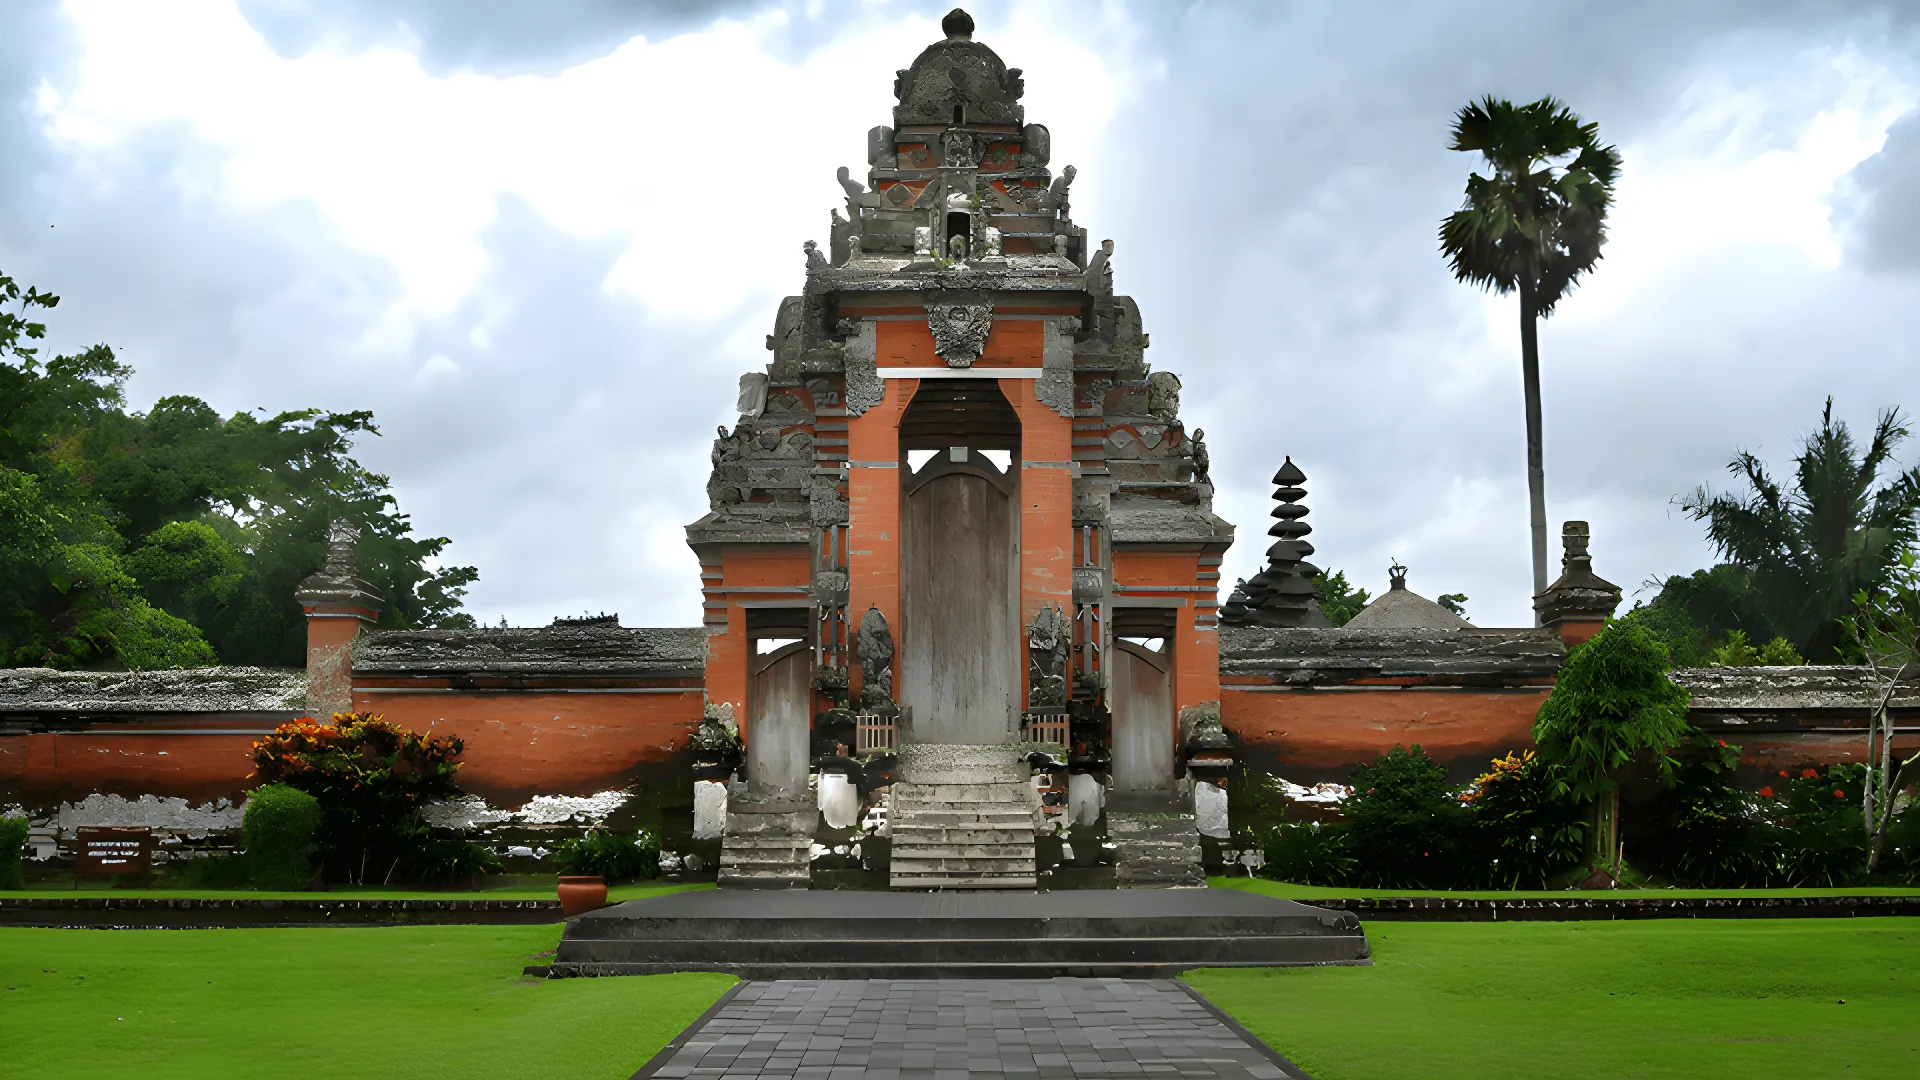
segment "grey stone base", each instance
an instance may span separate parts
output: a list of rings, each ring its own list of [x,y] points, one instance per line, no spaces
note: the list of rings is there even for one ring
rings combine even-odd
[[[890,885],[904,889],[1033,889],[1038,883],[1034,845],[1036,801],[1030,780],[1031,772],[1018,747],[933,745],[904,746],[899,755],[898,778],[889,790]]]
[[[1108,839],[1115,849],[1114,877],[1121,887],[1204,886],[1205,882],[1198,829],[1193,815],[1170,813],[1127,813],[1110,811],[1107,816]]]
[[[717,882],[723,888],[776,889],[809,887],[811,878],[811,846],[819,815],[814,805],[785,799],[757,798],[750,795],[730,799]]]

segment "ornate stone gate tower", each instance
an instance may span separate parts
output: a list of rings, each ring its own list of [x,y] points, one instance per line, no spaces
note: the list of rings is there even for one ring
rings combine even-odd
[[[741,380],[738,424],[714,442],[709,513],[687,529],[701,563],[709,644],[707,697],[732,706],[748,745],[747,785],[733,798],[722,881],[801,884],[818,796],[807,794],[810,768],[838,768],[864,792],[889,787],[893,882],[904,887],[1033,886],[1033,834],[1053,817],[1038,807],[1029,762],[1039,750],[1076,771],[1074,816],[1170,809],[1185,770],[1181,719],[1217,717],[1216,587],[1233,528],[1212,513],[1204,446],[1179,422],[1179,379],[1148,369],[1138,307],[1112,290],[1111,240],[1094,247],[1068,214],[1074,168],[1052,172],[1048,129],[1025,121],[1022,74],[972,38],[973,20],[956,9],[942,24],[946,34],[897,75],[892,123],[868,132],[866,183],[840,170],[846,212],[833,211],[828,248],[806,243],[806,290],[783,301],[768,345],[773,362]],[[893,769],[871,767],[874,754],[899,753]]]

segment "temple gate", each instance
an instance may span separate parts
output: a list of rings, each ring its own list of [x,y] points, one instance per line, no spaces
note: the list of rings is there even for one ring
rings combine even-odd
[[[830,850],[859,838],[823,828],[807,799],[795,750],[804,715],[807,761],[822,797],[857,787],[866,818],[882,818],[895,887],[1032,887],[1037,881],[1035,838],[1075,825],[1073,851],[1100,852],[1078,832],[1104,825],[1119,847],[1113,873],[1122,880],[1193,879],[1198,873],[1179,712],[1217,710],[1217,569],[1233,528],[1212,513],[1204,444],[1179,421],[1179,379],[1149,368],[1137,306],[1113,290],[1110,240],[1094,245],[1068,215],[1074,168],[1051,172],[1049,131],[1024,119],[1022,74],[972,38],[972,19],[956,10],[942,23],[947,38],[928,47],[896,81],[893,123],[868,132],[866,183],[840,170],[846,213],[832,213],[827,245],[805,244],[807,288],[779,306],[766,370],[742,376],[738,421],[714,441],[709,513],[687,529],[701,564],[708,636],[707,699],[746,711],[747,767],[733,785],[722,863],[723,885],[804,885],[812,840]],[[757,645],[796,614],[804,617],[803,645]],[[1134,814],[1175,823],[1146,838],[1126,822]],[[1152,647],[1126,629],[1144,618],[1153,624]],[[1102,810],[1107,789],[1128,797]]]

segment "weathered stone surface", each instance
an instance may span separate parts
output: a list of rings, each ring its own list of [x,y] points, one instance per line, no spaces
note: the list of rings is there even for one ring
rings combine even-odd
[[[1234,526],[1216,515],[1208,507],[1146,496],[1117,494],[1112,498],[1109,513],[1113,543],[1166,543],[1195,542],[1224,545],[1233,542]]]
[[[1692,693],[1691,709],[1696,712],[1776,712],[1810,710],[1866,713],[1870,702],[1877,701],[1882,684],[1866,666],[1806,665],[1774,667],[1718,667],[1675,670],[1670,677]],[[1897,709],[1920,709],[1920,685],[1909,683],[1901,687],[1890,704]]]
[[[704,674],[707,640],[702,628],[636,628],[598,625],[493,629],[385,631],[366,634],[355,644],[355,673],[383,675],[547,675],[593,677],[699,678]]]
[[[1261,677],[1283,685],[1336,684],[1371,678],[1417,678],[1477,685],[1509,685],[1555,677],[1567,653],[1558,635],[1550,629],[1395,630],[1350,630],[1343,628],[1268,628],[1223,626],[1220,631],[1220,657],[1222,678]]]
[[[0,714],[64,713],[69,714],[299,712],[306,709],[306,677],[304,671],[242,667],[211,667],[179,670],[120,672],[67,671],[41,668],[0,668]]]

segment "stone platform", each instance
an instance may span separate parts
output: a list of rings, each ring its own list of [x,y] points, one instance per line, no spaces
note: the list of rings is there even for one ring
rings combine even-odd
[[[625,902],[569,919],[553,964],[527,968],[529,974],[557,977],[717,971],[752,979],[1159,977],[1202,966],[1289,966],[1370,963],[1370,949],[1357,917],[1230,889],[1166,889],[1113,891],[896,893],[888,892],[697,891]]]

